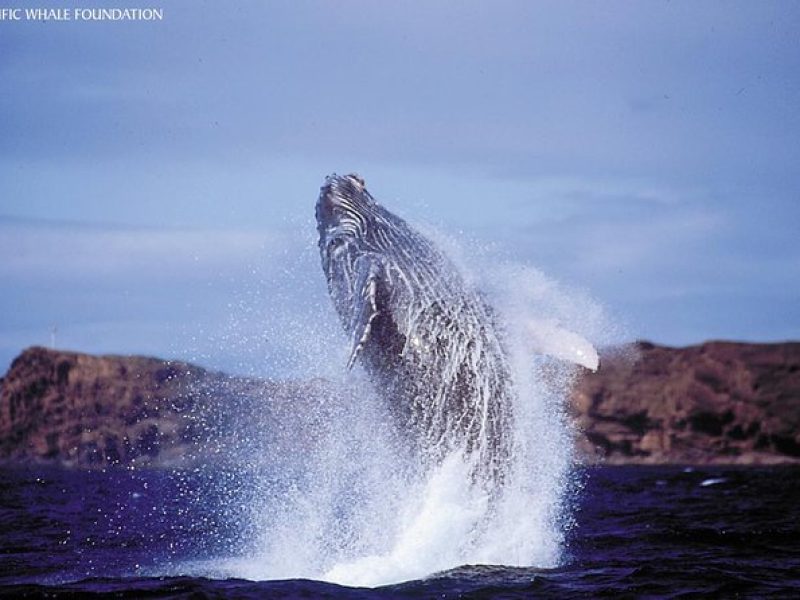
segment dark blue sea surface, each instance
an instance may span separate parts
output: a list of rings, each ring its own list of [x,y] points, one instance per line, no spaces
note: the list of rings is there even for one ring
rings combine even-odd
[[[98,597],[137,598],[247,598],[560,597],[707,597],[800,598],[800,467],[745,468],[595,467],[584,472],[585,484],[575,503],[575,526],[570,530],[563,564],[551,569],[466,565],[422,579],[373,589],[350,588],[309,580],[259,581],[158,576],[184,561],[207,559],[244,549],[247,536],[236,508],[219,510],[219,474],[119,470],[87,472],[41,468],[0,469],[0,596],[15,598],[75,598]]]

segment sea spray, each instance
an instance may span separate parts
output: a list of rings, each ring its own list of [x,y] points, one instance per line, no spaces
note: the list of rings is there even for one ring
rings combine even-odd
[[[553,567],[561,560],[569,514],[570,492],[574,489],[572,433],[565,411],[572,385],[582,368],[534,353],[520,324],[536,318],[557,321],[600,345],[614,341],[615,332],[603,310],[586,295],[567,290],[533,269],[511,264],[480,268],[486,257],[459,255],[457,262],[467,281],[485,291],[501,328],[515,386],[512,446],[503,487],[497,495],[473,481],[470,460],[456,450],[432,468],[424,468],[410,450],[408,440],[392,418],[389,402],[359,368],[345,375],[347,345],[322,288],[308,285],[306,278],[316,277],[316,255],[303,250],[284,272],[281,286],[267,298],[255,291],[240,302],[229,337],[268,339],[273,356],[284,344],[295,363],[290,368],[294,378],[325,378],[281,413],[282,417],[262,424],[280,430],[280,444],[263,437],[261,453],[251,440],[242,440],[240,474],[247,482],[239,498],[231,492],[226,501],[248,504],[246,533],[229,555],[182,565],[179,572],[254,579],[309,578],[353,585],[373,586],[417,578],[465,564],[493,564]],[[433,237],[452,254],[453,239]],[[238,444],[232,442],[227,452],[235,462]],[[251,328],[266,327],[266,336],[254,336]]]

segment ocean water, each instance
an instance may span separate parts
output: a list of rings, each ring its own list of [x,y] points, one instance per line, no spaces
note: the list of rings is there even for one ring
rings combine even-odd
[[[741,468],[593,467],[576,470],[568,504],[572,519],[566,526],[558,563],[543,568],[494,564],[465,564],[387,585],[351,586],[304,578],[258,579],[223,574],[232,564],[253,561],[252,549],[261,532],[243,522],[249,511],[229,505],[231,480],[218,469],[203,471],[73,471],[50,468],[2,469],[0,481],[0,596],[12,598],[64,597],[177,598],[228,597],[236,598],[291,597],[327,598],[478,597],[709,597],[796,598],[800,592],[800,467]],[[299,537],[307,524],[296,523]]]
[[[269,301],[256,292],[237,308],[228,340],[239,340],[266,365],[283,364],[303,382],[322,377],[326,383],[302,398],[281,403],[265,397],[252,410],[216,397],[208,400],[225,415],[212,411],[211,430],[217,420],[227,422],[236,434],[219,441],[219,466],[166,478],[182,512],[165,519],[173,531],[200,527],[203,553],[174,539],[169,549],[180,549],[155,565],[139,563],[142,575],[163,577],[182,576],[229,580],[271,581],[304,579],[342,586],[376,589],[415,581],[465,565],[502,565],[515,568],[555,569],[564,563],[583,476],[574,470],[573,436],[565,408],[581,367],[541,354],[526,333],[534,318],[551,333],[557,324],[603,347],[614,339],[606,315],[589,297],[566,290],[536,270],[512,264],[481,270],[477,261],[455,259],[465,278],[479,287],[493,308],[493,322],[501,330],[509,364],[513,419],[504,433],[511,451],[504,457],[502,489],[492,478],[483,481],[474,462],[479,453],[464,453],[457,443],[442,460],[435,448],[418,448],[396,416],[392,403],[358,366],[349,374],[345,368],[351,345],[325,297],[315,297],[294,317],[277,314],[281,307],[296,306],[297,291],[290,288],[282,302]],[[265,332],[281,351],[276,354],[249,347],[253,331]],[[203,520],[180,521],[187,512],[203,515]],[[303,282],[302,273],[287,273],[287,280]],[[492,389],[478,381],[475,387]],[[432,235],[442,246],[448,242]]]
[[[553,357],[566,357],[578,336],[600,349],[611,345],[617,333],[602,309],[589,297],[564,288],[533,269],[512,265],[481,269],[440,236],[431,236],[453,256],[465,279],[483,289],[493,308],[493,324],[501,330],[513,389],[502,482],[475,470],[476,456],[454,446],[444,457],[409,443],[408,434],[392,415],[391,398],[384,398],[360,370],[344,373],[349,346],[325,300],[311,295],[300,316],[282,318],[276,307],[296,305],[297,290],[290,284],[283,302],[254,295],[235,311],[237,325],[227,338],[251,346],[253,334],[273,340],[277,356],[255,344],[249,351],[267,364],[281,364],[303,381],[326,379],[327,384],[292,402],[263,397],[253,408],[222,397],[205,398],[217,412],[195,414],[199,430],[224,422],[230,433],[214,440],[213,460],[203,456],[194,469],[75,471],[41,468],[0,470],[0,597],[250,598],[279,597],[617,597],[723,596],[794,597],[800,581],[800,469],[575,468],[572,428],[564,411],[581,368]],[[289,282],[306,280],[299,272],[286,274]],[[545,345],[543,353],[532,343],[531,332]]]

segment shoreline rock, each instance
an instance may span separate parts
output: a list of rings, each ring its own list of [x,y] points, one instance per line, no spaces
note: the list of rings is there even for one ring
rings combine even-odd
[[[332,425],[318,402],[321,397],[339,393],[332,383],[323,381],[276,381],[234,377],[182,362],[143,357],[99,356],[34,347],[17,357],[0,383],[0,464],[54,464],[82,468],[187,466],[198,462],[274,452],[296,453],[298,446],[311,448],[321,430]],[[584,374],[576,383],[568,413],[575,420],[578,453],[584,463],[623,464],[743,465],[800,464],[800,343],[757,344],[713,342],[677,349],[640,341],[631,351],[605,357],[600,372]],[[314,419],[307,416],[310,403],[315,402]]]
[[[603,458],[606,464],[779,464],[800,462],[800,342],[758,344],[715,341],[683,348],[673,348],[642,342],[635,345],[636,360],[623,356],[605,362],[600,372],[586,375],[578,384],[573,395],[572,413],[583,435],[577,440],[580,451],[591,459]]]

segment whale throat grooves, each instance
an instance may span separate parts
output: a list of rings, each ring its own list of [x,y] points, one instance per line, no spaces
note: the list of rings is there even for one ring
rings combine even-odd
[[[330,175],[322,186],[316,209],[322,265],[334,305],[352,345],[348,366],[359,363],[389,400],[424,460],[435,464],[455,450],[474,465],[474,473],[493,483],[502,479],[510,448],[514,388],[500,329],[491,309],[479,294],[467,284],[454,265],[435,244],[378,203],[366,189],[363,179],[353,175],[339,176]]]

